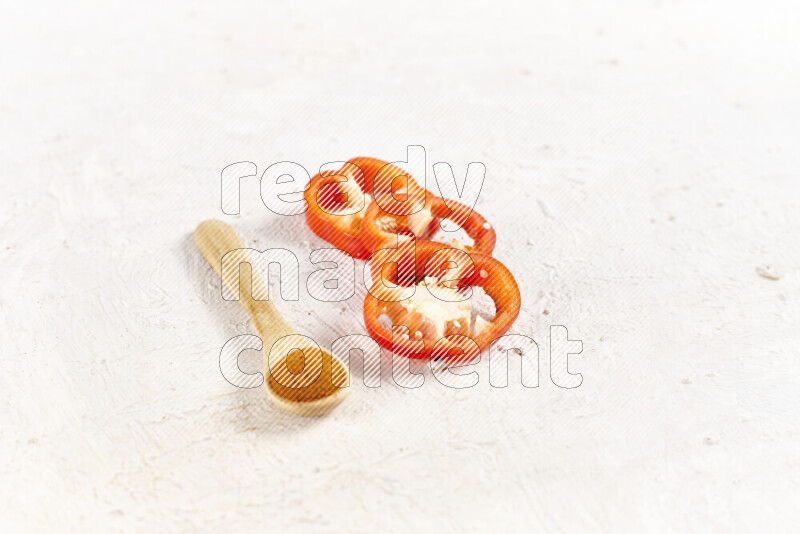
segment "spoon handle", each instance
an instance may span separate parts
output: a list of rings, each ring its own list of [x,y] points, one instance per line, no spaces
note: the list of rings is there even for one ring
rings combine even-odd
[[[233,293],[239,292],[239,300],[253,321],[265,347],[280,337],[296,333],[280,314],[272,301],[255,300],[252,295],[267,295],[267,286],[255,267],[240,237],[231,226],[221,221],[212,219],[200,223],[194,233],[195,243],[203,255]],[[225,271],[222,270],[222,258],[231,251],[235,251],[231,260],[225,262]],[[251,268],[244,270],[240,278],[239,273],[241,263],[249,263]],[[245,273],[250,270],[250,277]]]

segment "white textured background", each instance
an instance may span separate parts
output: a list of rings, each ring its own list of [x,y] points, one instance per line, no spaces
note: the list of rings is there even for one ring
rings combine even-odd
[[[800,45],[796,2],[535,2],[525,10],[500,2],[278,5],[207,3],[3,2],[0,14],[0,521],[23,531],[240,531],[270,528],[286,530],[463,532],[501,529],[567,531],[794,531],[800,518],[800,244]],[[525,305],[513,332],[533,336],[541,347],[541,386],[527,390],[512,376],[508,389],[489,388],[486,359],[476,367],[482,382],[470,390],[449,390],[427,375],[425,386],[411,391],[394,385],[388,358],[379,390],[356,383],[346,403],[324,419],[303,420],[276,411],[261,390],[236,390],[219,374],[218,351],[230,336],[255,332],[237,303],[220,301],[217,280],[193,246],[189,233],[205,217],[227,219],[254,247],[287,246],[301,258],[301,281],[312,270],[306,254],[320,243],[299,218],[275,217],[260,204],[257,178],[244,180],[241,217],[224,217],[219,208],[219,171],[230,163],[249,159],[263,169],[286,158],[313,170],[323,163],[365,154],[400,161],[409,143],[426,146],[429,164],[447,160],[462,177],[469,161],[484,161],[488,176],[477,209],[497,226],[499,257],[518,275]],[[299,303],[277,303],[292,323],[325,344],[346,333],[364,333],[360,312],[363,287],[347,305],[317,303],[302,289]],[[579,389],[563,390],[549,382],[549,325],[564,324],[585,349],[570,365],[585,378]],[[780,277],[771,281],[755,272],[769,264]],[[259,359],[251,355],[242,364],[256,369]]]

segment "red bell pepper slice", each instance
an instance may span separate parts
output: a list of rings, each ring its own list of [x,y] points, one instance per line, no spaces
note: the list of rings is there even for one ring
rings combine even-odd
[[[518,286],[511,272],[500,262],[490,256],[475,253],[469,254],[441,243],[429,242],[416,242],[416,256],[409,256],[409,245],[407,240],[399,246],[394,253],[388,251],[379,257],[374,272],[383,272],[384,278],[376,279],[366,296],[364,304],[364,319],[368,333],[383,347],[399,355],[413,359],[442,358],[449,361],[474,359],[494,340],[507,332],[518,315],[521,307],[521,298]],[[481,331],[476,333],[471,328],[467,335],[453,334],[436,339],[412,331],[413,325],[393,325],[392,331],[381,324],[380,317],[398,305],[396,301],[407,296],[410,285],[419,283],[428,276],[437,276],[449,262],[458,263],[459,280],[454,285],[462,291],[474,286],[481,287],[495,303],[495,315]],[[413,261],[413,276],[411,280],[398,278],[398,271],[406,270]],[[393,260],[401,267],[387,270],[382,267]],[[471,260],[471,265],[464,265],[464,256]],[[419,286],[414,291],[424,291],[427,289]],[[383,284],[385,279],[390,285]]]
[[[358,212],[354,212],[365,200],[357,198],[359,194],[363,196],[365,184],[364,172],[357,166],[347,162],[340,170],[327,172],[314,176],[304,192],[304,198],[309,204],[305,214],[307,223],[312,231],[320,238],[345,251],[355,258],[364,259],[369,257],[370,251],[361,243],[361,224],[365,208],[364,206]]]
[[[431,194],[414,181],[407,172],[394,165],[378,159],[359,157],[349,161],[337,171],[327,171],[312,178],[303,195],[307,202],[306,221],[313,232],[319,237],[359,259],[366,259],[373,250],[364,245],[361,239],[363,217],[366,209],[357,210],[362,204],[362,196],[366,193],[364,200],[376,199],[378,204],[393,213],[408,214],[420,210]]]
[[[405,185],[401,177],[407,177],[408,192],[412,194],[427,191],[424,187],[419,185],[410,175],[409,173],[397,166],[380,159],[368,157],[357,157],[349,160],[348,163],[358,166],[362,170],[364,179],[364,190],[373,195],[384,195],[391,190],[400,191]]]
[[[463,247],[466,252],[491,255],[496,245],[496,233],[494,229],[481,214],[460,203],[453,200],[445,200],[428,192],[426,203],[435,221],[439,219],[449,219],[462,227],[473,240],[473,245],[468,245]],[[424,228],[414,228],[413,221],[414,215],[397,215],[384,212],[376,202],[367,206],[363,222],[361,239],[366,248],[373,251],[393,245],[397,240],[398,232],[412,231],[418,239],[427,240],[435,233],[437,226],[433,221]]]

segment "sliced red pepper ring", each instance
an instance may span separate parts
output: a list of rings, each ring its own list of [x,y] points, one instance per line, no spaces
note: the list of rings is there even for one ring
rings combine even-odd
[[[347,162],[340,170],[326,172],[313,177],[304,193],[304,198],[307,202],[306,221],[312,231],[320,238],[347,252],[355,258],[364,259],[369,257],[370,251],[365,248],[360,239],[363,216],[365,212],[364,202],[369,200],[364,194],[365,181],[363,171],[356,165]]]
[[[383,248],[372,252],[368,260],[367,266],[369,270],[370,280],[365,280],[373,294],[384,300],[396,300],[399,291],[394,291],[397,286],[404,286],[413,285],[416,278],[416,273],[419,269],[425,267],[423,263],[417,265],[419,258],[416,254],[416,244],[425,242],[417,241],[413,235],[397,235],[396,246]],[[379,294],[375,283],[379,283],[384,287],[391,289],[391,293],[384,296]],[[391,285],[387,286],[381,280],[389,281]],[[439,244],[443,248],[447,246],[443,244]]]
[[[384,161],[373,158],[354,158],[335,171],[327,171],[313,177],[304,193],[304,197],[308,204],[306,219],[311,230],[319,237],[359,259],[366,259],[371,251],[361,241],[362,222],[367,206],[371,204],[376,195],[381,206],[395,213],[408,213],[422,209],[425,197],[431,194],[414,181],[406,171]]]
[[[433,193],[420,186],[408,172],[393,164],[374,158],[359,157],[352,159],[348,162],[357,165],[362,169],[367,190],[371,192],[375,202],[383,211],[400,216],[407,216],[423,210],[429,198],[434,197]]]
[[[364,303],[364,317],[367,331],[382,347],[393,350],[395,354],[414,359],[442,358],[449,361],[474,359],[495,339],[506,333],[519,313],[521,304],[520,292],[512,274],[502,263],[488,255],[466,253],[443,244],[425,241],[416,243],[416,254],[414,258],[408,257],[408,248],[400,247],[407,257],[402,257],[400,252],[385,254],[377,270],[385,276],[374,281]],[[477,317],[475,326],[471,326],[471,317],[466,318],[463,302],[456,299],[457,295],[463,297],[469,287],[480,287],[495,303],[495,316],[490,321]],[[398,265],[414,264],[414,275],[412,281],[398,281],[397,269],[384,269],[388,261],[396,261]],[[443,284],[437,277],[451,262],[457,265],[457,283]],[[390,330],[379,321],[383,315],[387,315],[393,324]],[[408,297],[412,284],[415,288],[412,297]],[[446,307],[450,307],[448,311],[440,313]],[[464,263],[465,257],[472,261]]]
[[[364,190],[374,195],[383,195],[393,190],[402,196],[406,184],[410,193],[426,192],[425,186],[420,186],[410,175],[409,173],[397,166],[380,159],[368,157],[356,157],[347,162],[356,165],[362,170],[364,178]],[[402,179],[407,176],[407,182]]]
[[[377,174],[388,162],[376,158],[366,157],[357,157],[349,160],[347,162],[357,166],[362,170],[365,182],[364,185],[364,189],[372,192],[374,180]]]
[[[491,255],[496,245],[496,232],[483,216],[466,206],[453,200],[445,200],[430,193],[427,195],[424,208],[410,215],[396,215],[384,212],[376,202],[367,207],[364,217],[361,239],[366,248],[374,251],[396,243],[398,232],[410,231],[419,239],[428,240],[436,231],[438,219],[448,219],[461,226],[473,240],[473,245],[459,246],[454,239],[455,248],[462,248],[467,252]]]

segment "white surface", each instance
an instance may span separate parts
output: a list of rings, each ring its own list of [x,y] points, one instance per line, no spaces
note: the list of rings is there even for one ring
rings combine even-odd
[[[252,530],[266,526],[300,532],[402,530],[450,532],[507,528],[546,530],[792,531],[797,527],[800,468],[799,265],[800,73],[796,4],[711,2],[539,2],[524,13],[501,3],[418,4],[273,6],[60,4],[0,7],[0,270],[0,399],[0,519],[22,530]],[[499,230],[497,255],[519,276],[525,305],[513,331],[535,337],[541,348],[541,387],[525,390],[513,377],[507,390],[489,388],[486,359],[476,367],[482,380],[473,390],[450,390],[427,374],[424,386],[410,391],[393,384],[388,359],[379,390],[355,384],[348,400],[326,419],[303,420],[277,412],[261,390],[236,390],[219,374],[218,353],[227,338],[254,331],[237,303],[218,300],[218,282],[191,243],[190,233],[199,221],[213,216],[229,221],[254,245],[291,247],[301,259],[301,281],[312,270],[305,254],[320,243],[299,219],[274,217],[259,203],[257,178],[243,181],[242,217],[226,217],[219,211],[219,173],[224,166],[243,159],[257,163],[260,174],[271,163],[289,158],[312,171],[325,162],[363,154],[401,160],[409,143],[426,146],[429,164],[447,160],[462,177],[469,161],[484,161],[488,176],[477,207]],[[362,333],[361,290],[347,305],[319,305],[302,290],[300,303],[278,303],[293,324],[325,344],[346,333]],[[549,382],[549,330],[562,323],[585,347],[570,363],[585,381],[572,391]],[[756,274],[768,264],[779,271],[777,282]]]

